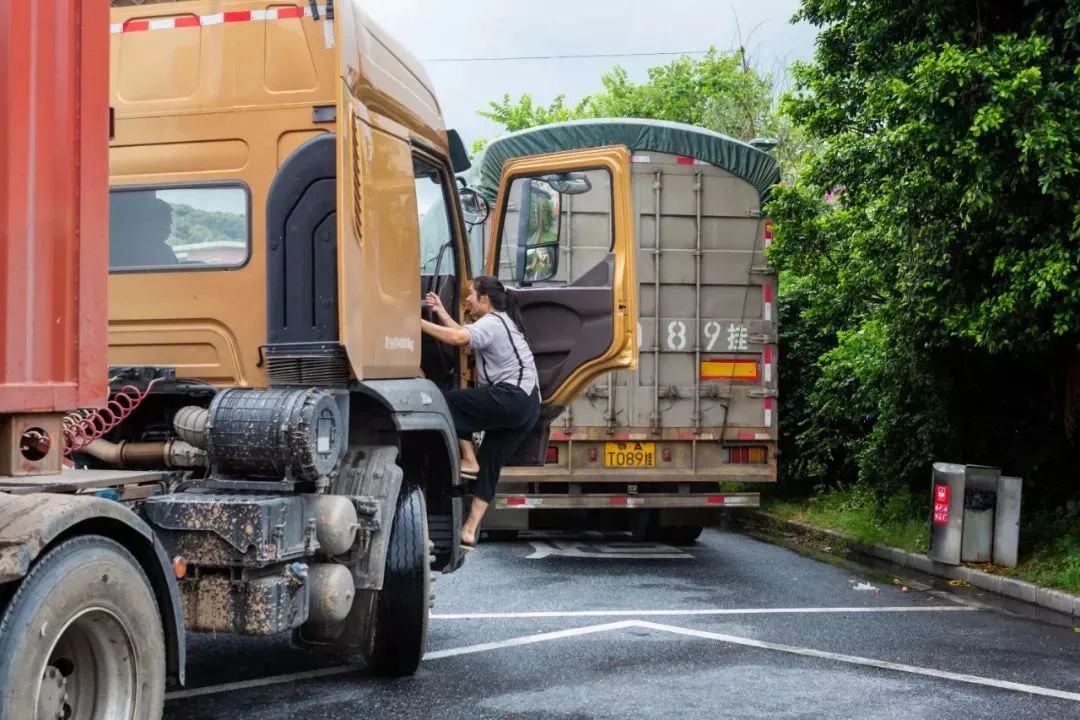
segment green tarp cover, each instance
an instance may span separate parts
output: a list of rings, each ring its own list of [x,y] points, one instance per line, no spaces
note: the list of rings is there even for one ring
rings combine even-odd
[[[496,139],[488,145],[470,173],[471,183],[491,202],[495,201],[504,163],[516,157],[612,145],[624,145],[633,153],[647,151],[660,152],[696,158],[732,173],[756,186],[762,203],[768,199],[771,187],[780,181],[778,165],[770,155],[747,144],[719,133],[698,127],[665,121],[637,119],[594,119],[551,124],[518,131]]]

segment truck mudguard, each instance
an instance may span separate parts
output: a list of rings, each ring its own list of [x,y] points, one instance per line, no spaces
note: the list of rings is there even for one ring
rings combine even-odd
[[[375,400],[389,411],[396,428],[400,432],[428,431],[437,433],[443,438],[450,461],[448,482],[453,486],[465,482],[456,471],[460,464],[457,435],[449,409],[442,392],[437,385],[427,379],[402,379],[398,380],[377,380],[360,383],[354,390],[362,395]]]

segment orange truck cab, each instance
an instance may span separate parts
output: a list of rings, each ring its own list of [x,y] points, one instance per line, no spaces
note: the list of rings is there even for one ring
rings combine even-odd
[[[599,374],[636,364],[636,290],[629,150],[618,145],[515,159],[506,165],[494,205],[454,180],[469,162],[459,137],[445,128],[437,98],[420,64],[365,15],[358,0],[272,2],[249,0],[112,0],[108,23],[103,2],[64,0],[53,3],[12,3],[3,10],[0,38],[22,37],[25,63],[3,69],[18,81],[3,86],[8,100],[35,108],[39,131],[80,129],[76,169],[43,188],[66,200],[52,225],[23,221],[36,187],[4,198],[2,226],[26,231],[3,239],[1,277],[34,279],[14,284],[4,304],[38,301],[39,278],[72,295],[40,305],[49,312],[24,327],[6,327],[24,351],[0,350],[0,701],[0,717],[81,717],[107,706],[109,717],[159,718],[168,676],[183,684],[186,630],[262,635],[291,632],[294,644],[320,654],[364,655],[373,669],[392,674],[412,674],[424,655],[432,572],[459,568],[463,495],[456,435],[442,393],[473,382],[468,356],[420,337],[421,298],[434,291],[459,321],[472,272],[465,225],[493,217],[493,232],[514,237],[516,277],[543,280],[544,223],[506,225],[506,217],[541,217],[546,203],[585,193],[612,206],[611,247],[588,286],[536,291],[527,303],[546,410],[515,462],[542,464],[550,421]],[[70,104],[35,104],[24,73],[48,68],[59,78],[38,88],[80,88]],[[17,111],[4,120],[4,176],[22,179],[11,131]],[[71,693],[73,677],[109,678]],[[109,56],[108,111],[99,78]],[[107,331],[102,305],[107,243]],[[28,371],[28,360],[53,365]],[[581,184],[584,172],[604,181]],[[103,160],[108,145],[108,197]]]

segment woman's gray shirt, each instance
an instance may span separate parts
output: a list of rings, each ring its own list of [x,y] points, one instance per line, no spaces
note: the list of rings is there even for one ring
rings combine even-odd
[[[464,326],[470,337],[469,346],[475,351],[479,385],[491,385],[506,383],[518,386],[527,394],[531,394],[539,382],[533,354],[524,336],[514,322],[503,312],[491,311],[472,324]]]

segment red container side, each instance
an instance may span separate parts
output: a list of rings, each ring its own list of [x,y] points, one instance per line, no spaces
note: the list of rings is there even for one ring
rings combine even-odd
[[[102,404],[106,396],[106,301],[108,224],[107,188],[109,47],[109,0],[0,1],[0,261],[0,413],[60,411]]]

